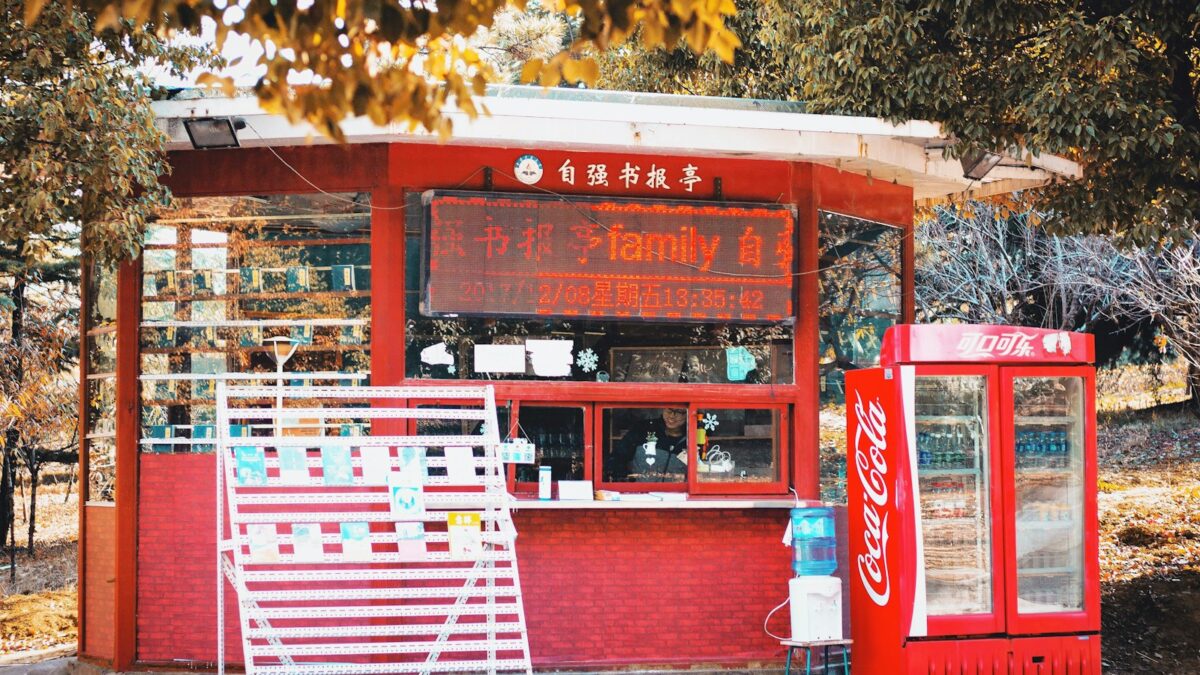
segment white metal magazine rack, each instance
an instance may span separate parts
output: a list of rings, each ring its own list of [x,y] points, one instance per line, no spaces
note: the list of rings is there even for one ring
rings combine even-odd
[[[231,584],[237,599],[246,672],[312,675],[467,672],[471,673],[532,672],[514,543],[515,535],[498,447],[500,440],[492,387],[230,387],[221,382],[217,388],[218,667],[224,673],[225,580]]]

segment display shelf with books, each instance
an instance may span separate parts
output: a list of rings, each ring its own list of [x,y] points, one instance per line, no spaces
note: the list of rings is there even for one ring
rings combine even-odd
[[[224,626],[226,579],[238,597],[246,673],[360,673],[367,655],[385,672],[406,672],[412,654],[425,656],[412,672],[532,672],[515,548],[516,538],[499,450],[500,441],[494,394],[490,387],[435,387],[231,386],[225,380],[217,384],[217,491],[226,507],[217,511],[216,531],[227,539],[218,545],[218,626]],[[315,419],[320,429],[336,428],[340,435],[291,435],[281,423]],[[408,420],[424,420],[424,432]]]
[[[370,370],[371,312],[370,206],[367,194],[342,194],[302,194],[178,199],[164,209],[149,230],[142,259],[140,343],[143,426],[166,425],[180,427],[211,422],[216,382],[233,373],[276,372],[268,340],[283,334],[301,343],[288,363],[288,381],[312,384],[305,374],[328,372],[359,376],[341,383],[366,381]],[[173,449],[186,451],[190,445],[179,442]],[[142,443],[143,450],[164,445]],[[191,445],[193,452],[208,445]]]

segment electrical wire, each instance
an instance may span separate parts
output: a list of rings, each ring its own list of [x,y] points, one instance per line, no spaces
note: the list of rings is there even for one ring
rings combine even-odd
[[[754,274],[710,269],[704,270],[698,265],[669,257],[663,256],[661,260],[709,274],[734,278],[769,279],[796,278],[843,268],[856,267],[856,263],[849,262],[820,266],[816,269],[789,273],[771,274]],[[268,143],[264,147],[282,164],[306,184],[319,193],[334,200],[361,206],[357,201],[323,189],[308,178],[285,159]],[[529,185],[528,187],[554,197],[572,208],[582,217],[607,232],[612,233],[613,229],[582,209],[572,196],[539,186]],[[445,189],[458,189],[465,185],[473,178],[490,167],[480,166],[455,185]],[[383,207],[367,204],[372,211],[407,211],[409,204],[392,207]],[[900,243],[914,237],[915,227],[910,227],[907,231],[901,230]],[[490,168],[493,172],[517,182],[521,182],[515,176],[498,169]],[[267,141],[250,122],[246,121],[247,127],[262,141]],[[879,223],[887,227],[894,228],[895,226]]]
[[[763,630],[765,634],[774,639],[782,641],[788,640],[790,638],[781,637],[771,633],[767,626],[770,619],[775,613],[790,602],[790,596],[781,603],[771,610],[767,615],[763,623]]]

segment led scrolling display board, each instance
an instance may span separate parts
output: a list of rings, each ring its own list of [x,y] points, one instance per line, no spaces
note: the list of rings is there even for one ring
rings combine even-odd
[[[492,193],[431,191],[424,193],[425,225],[423,314],[434,316],[540,316],[649,319],[671,321],[775,322],[793,317],[794,213],[790,206],[572,197]]]

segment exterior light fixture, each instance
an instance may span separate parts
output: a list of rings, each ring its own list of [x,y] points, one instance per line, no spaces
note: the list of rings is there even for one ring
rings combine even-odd
[[[974,150],[963,154],[960,158],[964,177],[977,181],[983,179],[1002,159],[1001,155],[984,150]]]
[[[263,342],[264,346],[270,347],[270,355],[276,364],[278,370],[281,374],[284,365],[291,357],[294,353],[299,343],[297,340],[287,336],[276,336],[267,338]]]
[[[276,395],[275,436],[282,436],[282,422],[281,411],[283,407],[283,371],[284,365],[294,353],[299,343],[291,337],[285,336],[274,336],[263,340],[264,346],[270,347],[269,354],[276,364],[277,376]]]
[[[246,121],[241,118],[221,117],[185,118],[183,124],[194,149],[211,149],[239,147],[237,131],[246,127]]]

